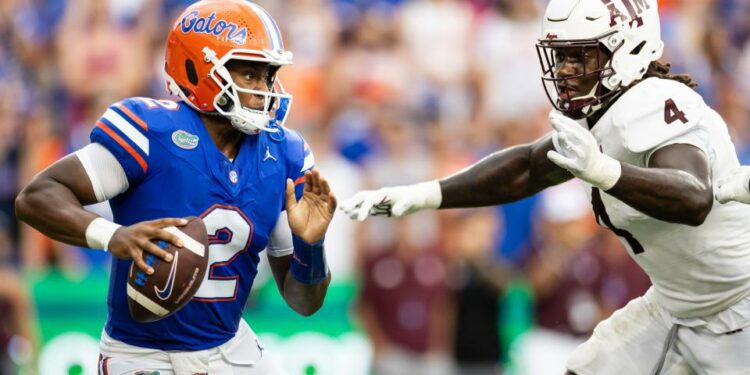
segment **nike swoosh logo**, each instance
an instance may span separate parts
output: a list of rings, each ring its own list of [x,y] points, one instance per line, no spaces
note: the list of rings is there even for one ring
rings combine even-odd
[[[159,289],[154,285],[154,289],[157,294],[157,297],[163,300],[167,300],[171,295],[173,288],[174,280],[177,268],[179,252],[175,252],[173,262],[172,260],[172,265],[168,279],[163,289]]]

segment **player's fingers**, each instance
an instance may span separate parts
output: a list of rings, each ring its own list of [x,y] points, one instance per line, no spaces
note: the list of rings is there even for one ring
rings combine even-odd
[[[166,251],[150,241],[148,241],[142,244],[141,243],[141,248],[146,251],[168,262],[171,262],[173,257],[172,254]]]
[[[187,224],[188,220],[181,218],[164,218],[160,219],[154,220],[148,222],[152,227],[162,228],[172,226],[183,226]]]
[[[349,198],[345,200],[337,207],[342,211],[342,212],[348,216],[350,213],[358,207],[358,202],[352,199],[353,198]]]
[[[348,215],[353,211],[359,208],[364,200],[372,191],[368,190],[360,191],[351,197],[344,200],[339,207],[343,211]]]
[[[133,261],[137,267],[148,274],[153,274],[154,271],[152,267],[148,266],[145,262],[142,255],[142,252],[138,250],[134,250],[132,251],[131,252],[131,256],[133,260]]]
[[[568,155],[575,155],[577,158],[582,159],[585,155],[585,154],[582,148],[578,146],[574,145],[569,145],[568,147],[568,151],[569,151]]]
[[[553,119],[557,117],[560,113],[559,111],[553,109],[553,110],[550,111],[548,115],[548,119],[551,123],[553,120]]]
[[[357,220],[358,214],[358,208],[352,210],[346,211],[343,212],[352,220]]]
[[[550,122],[555,122],[559,124],[571,122],[572,120],[560,112],[556,111],[552,111],[549,115],[548,117]]]
[[[354,210],[359,206],[355,203],[351,202],[351,198],[349,198],[341,203],[338,207],[342,212],[348,216]]]
[[[316,194],[316,190],[319,190],[317,186],[317,183],[314,170],[312,170],[307,173],[306,174],[306,185],[307,185],[311,186],[309,191],[315,194]]]
[[[317,195],[320,195],[322,190],[321,187],[321,180],[320,182],[321,177],[319,171],[313,169],[312,174],[312,179],[313,183],[312,188],[312,192]]]
[[[156,239],[165,241],[170,243],[178,247],[184,247],[184,243],[178,236],[164,229],[158,228],[154,228],[149,234],[150,239]]]
[[[331,191],[330,186],[328,182],[323,176],[319,176],[320,182],[321,194],[324,195],[328,195]]]
[[[572,160],[555,151],[550,150],[547,154],[548,159],[557,165],[561,167],[566,169],[570,169],[572,165]]]
[[[568,133],[563,132],[558,132],[558,144],[560,148],[558,151],[565,151],[569,149],[571,144]]]
[[[731,200],[727,191],[725,184],[724,186],[719,186],[716,188],[715,195],[715,199],[721,203],[723,204]]]
[[[393,206],[392,211],[391,211],[393,216],[398,217],[403,216],[406,212],[411,206],[410,202],[404,199],[402,199]]]
[[[551,123],[562,124],[568,119],[568,118],[561,113],[556,111],[553,111],[549,114],[548,118]]]
[[[337,200],[335,196],[332,192],[330,192],[328,193],[329,201],[328,203],[329,207],[329,213],[333,214],[335,212],[337,205]]]
[[[312,192],[312,187],[313,189],[312,183],[313,185],[312,178],[312,172],[308,171],[306,171],[304,175],[305,179],[305,183],[304,190],[306,192]]]
[[[373,205],[381,199],[381,194],[376,192],[369,195],[363,202],[359,208],[356,213],[356,220],[360,221],[364,221],[369,215],[371,209]]]
[[[575,130],[574,126],[564,121],[554,121],[552,123],[555,130],[565,135],[566,142],[570,142],[575,140],[577,134]]]
[[[555,119],[551,116],[550,117],[550,124],[553,129],[558,132],[560,132],[564,130],[564,129],[561,124],[561,122]]]
[[[560,151],[562,151],[562,145],[559,138],[560,138],[560,133],[556,131],[554,131],[552,135],[552,139],[553,145],[555,150]]]
[[[588,133],[588,131],[580,126],[574,121],[561,114],[557,114],[553,115],[550,115],[550,121],[552,126],[555,130],[567,133],[570,133],[570,135],[576,135],[580,136],[584,132]]]
[[[285,192],[286,198],[286,206],[287,210],[294,209],[292,208],[296,207],[297,202],[295,194],[295,190],[294,183],[291,179],[287,179],[286,182],[286,188]]]

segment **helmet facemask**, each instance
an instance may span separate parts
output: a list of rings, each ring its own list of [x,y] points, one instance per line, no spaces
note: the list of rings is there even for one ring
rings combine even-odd
[[[210,51],[203,50],[207,60],[215,65],[208,74],[220,89],[219,93],[215,96],[213,103],[217,113],[229,119],[232,124],[238,131],[248,134],[256,134],[261,131],[278,132],[286,119],[293,97],[285,91],[281,82],[275,75],[278,68],[286,64],[276,59],[255,56],[251,54],[247,54],[240,50],[235,50],[218,59]],[[230,60],[236,60],[266,63],[271,64],[274,71],[269,83],[270,91],[250,89],[241,87],[234,82],[226,66]],[[263,108],[257,109],[248,107],[243,105],[240,99],[240,93],[263,97]]]
[[[613,85],[611,78],[614,74],[611,57],[617,48],[611,52],[602,45],[602,40],[612,35],[608,34],[596,39],[567,40],[549,39],[540,40],[537,44],[537,50],[542,70],[542,82],[548,97],[555,109],[574,119],[582,119],[590,116],[602,108],[623,89],[622,85],[618,82]],[[562,64],[573,64],[573,73],[561,74]],[[580,86],[587,86],[593,83],[591,88]]]

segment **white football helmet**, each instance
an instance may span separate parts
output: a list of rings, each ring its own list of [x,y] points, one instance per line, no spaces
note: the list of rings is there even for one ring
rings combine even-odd
[[[582,118],[587,117],[599,109],[619,92],[644,76],[651,62],[659,59],[662,55],[664,44],[661,38],[659,13],[656,0],[551,0],[546,9],[543,22],[542,36],[536,45],[543,71],[542,80],[550,100],[556,109],[574,118]],[[571,77],[559,77],[555,74],[559,68],[555,50],[561,48],[579,48],[584,49],[594,47],[604,47],[611,57],[608,62],[600,62],[597,70],[583,72]],[[560,99],[561,86],[566,87],[566,80],[577,79],[597,75],[600,80],[591,91],[572,98]]]

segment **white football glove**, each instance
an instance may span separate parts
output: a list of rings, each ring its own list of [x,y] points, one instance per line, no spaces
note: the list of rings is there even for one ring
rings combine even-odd
[[[602,153],[596,140],[590,132],[582,127],[575,121],[553,110],[548,117],[554,130],[553,139],[555,149],[548,152],[547,156],[555,164],[567,170],[577,177],[605,191],[613,187],[619,179],[621,174],[621,166],[620,162]]]
[[[750,204],[750,167],[746,166],[742,166],[732,170],[728,175],[717,181],[714,193],[716,200],[723,204],[731,201],[735,201],[747,204]]]
[[[442,200],[442,195],[439,181],[432,181],[411,185],[382,188],[378,190],[370,190],[357,192],[354,196],[343,201],[338,207],[353,220],[363,221],[369,216],[378,216],[399,217],[410,214],[423,209],[435,209],[439,207]]]

